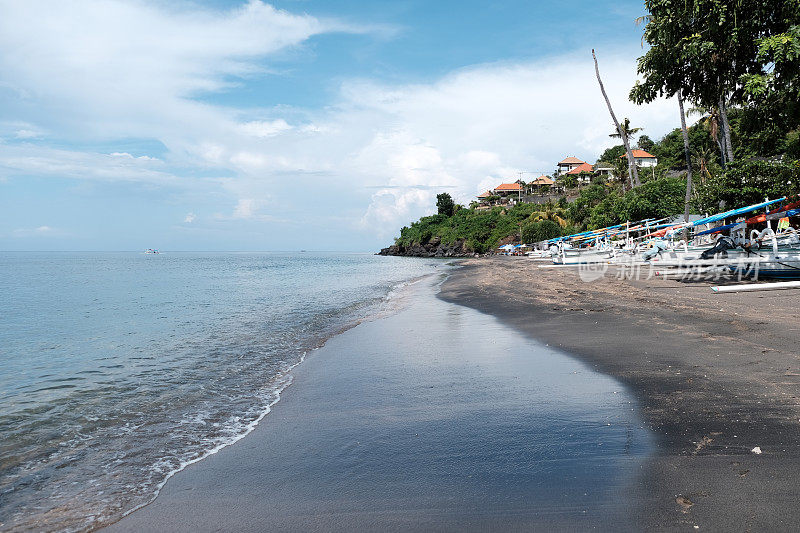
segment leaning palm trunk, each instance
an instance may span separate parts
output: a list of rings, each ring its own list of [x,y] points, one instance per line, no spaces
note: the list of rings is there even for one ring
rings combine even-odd
[[[690,149],[688,133],[685,118],[684,105],[681,91],[679,90],[677,93],[681,122],[681,127],[684,145],[684,152],[687,168],[687,184],[685,198],[684,220],[687,224],[689,220],[692,188],[692,173]],[[684,240],[688,242],[688,226],[684,233]]]
[[[616,128],[619,133],[625,147],[627,155],[630,175],[632,180],[632,187],[637,187],[641,184],[639,180],[638,171],[629,142],[626,132],[621,127],[614,113],[600,76],[598,64],[594,49],[592,49],[592,54],[594,61],[595,69],[597,78],[601,91],[609,110],[611,116]]]
[[[719,101],[719,110],[722,126],[722,136],[725,150],[726,162],[732,162],[734,157],[731,138],[730,127],[728,119],[724,94],[721,94]]]

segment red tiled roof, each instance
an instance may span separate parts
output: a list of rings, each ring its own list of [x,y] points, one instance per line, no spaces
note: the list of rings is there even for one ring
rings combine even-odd
[[[654,158],[656,157],[643,150],[639,149],[633,149],[632,151],[634,159],[635,158]],[[620,158],[626,157],[625,153]]]
[[[505,183],[500,185],[493,190],[497,191],[520,191],[521,187],[519,183]]]
[[[486,191],[477,196],[479,197],[477,198],[486,198],[492,196],[492,195],[491,191]]]
[[[571,156],[566,158],[562,161],[558,163],[558,165],[575,164],[580,164],[585,162],[573,156]]]
[[[566,174],[578,174],[582,172],[593,172],[593,166],[587,163],[582,163],[582,164],[567,172]]]
[[[532,184],[537,185],[552,185],[555,183],[552,179],[547,176],[543,175],[535,179],[532,183]]]

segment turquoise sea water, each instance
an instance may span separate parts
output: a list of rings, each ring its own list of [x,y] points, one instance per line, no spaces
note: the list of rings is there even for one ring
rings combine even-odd
[[[303,253],[166,253],[154,256],[137,253],[0,253],[0,529],[87,529],[150,501],[170,473],[245,435],[268,410],[288,381],[287,371],[325,339],[382,308],[394,287],[405,281],[448,268],[442,261],[378,257],[366,254]]]

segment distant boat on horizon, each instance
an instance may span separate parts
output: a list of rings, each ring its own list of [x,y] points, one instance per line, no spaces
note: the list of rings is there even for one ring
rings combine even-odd
[[[147,254],[158,254],[160,253],[157,249],[147,248],[144,253]]]

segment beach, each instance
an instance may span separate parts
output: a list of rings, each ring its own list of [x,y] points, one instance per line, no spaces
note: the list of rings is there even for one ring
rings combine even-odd
[[[334,337],[292,372],[294,381],[253,434],[173,476],[155,501],[107,529],[114,531],[269,529],[277,531],[340,530],[630,530],[793,531],[799,517],[795,478],[800,471],[800,357],[797,350],[798,322],[791,291],[759,294],[712,294],[707,283],[616,279],[613,271],[590,283],[581,282],[575,269],[538,269],[535,262],[522,258],[496,258],[464,261],[441,283],[428,278],[403,292],[401,309]]]
[[[493,316],[437,298],[443,276],[428,276],[406,287],[398,295],[392,309],[331,339],[292,371],[293,382],[254,431],[240,441],[179,472],[166,483],[156,501],[107,528],[111,531],[263,531],[401,531],[571,530],[635,530],[629,502],[619,494],[633,494],[654,449],[655,435],[644,425],[637,402],[619,381],[595,371],[579,360],[516,331]]]
[[[617,279],[613,268],[601,278],[584,284],[574,268],[540,270],[533,261],[515,258],[467,261],[443,286],[441,298],[486,312],[535,338],[566,351],[628,385],[642,407],[642,415],[658,439],[657,449],[642,473],[636,493],[631,495],[629,512],[641,530],[688,530],[697,527],[713,531],[794,531],[800,517],[796,480],[800,470],[800,324],[796,291],[714,294],[708,282],[683,282],[655,279]]]

